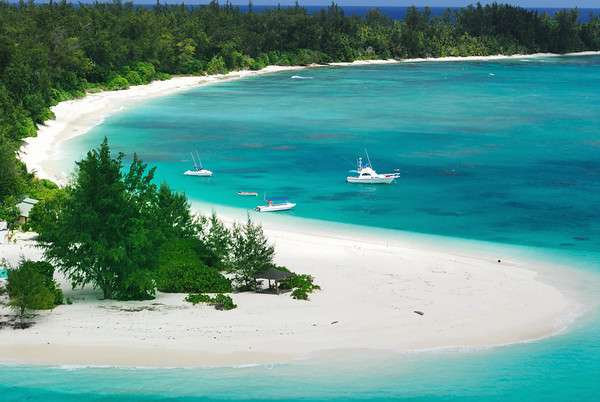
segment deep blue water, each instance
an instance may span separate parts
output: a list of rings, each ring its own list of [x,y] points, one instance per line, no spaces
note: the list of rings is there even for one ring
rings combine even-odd
[[[204,87],[145,103],[112,117],[88,134],[67,143],[71,156],[97,145],[106,134],[116,150],[130,154],[135,149],[145,161],[158,167],[158,177],[195,199],[247,209],[258,202],[235,196],[238,190],[255,190],[288,195],[299,203],[292,215],[380,227],[538,247],[554,255],[568,254],[570,259],[600,273],[600,57],[565,57],[494,62],[429,63],[343,68],[322,68],[277,74]],[[563,335],[541,341],[490,350],[432,353],[301,362],[279,366],[181,370],[66,369],[53,368],[0,367],[0,400],[89,401],[351,400],[372,401],[600,401],[600,320],[595,313]],[[394,186],[360,187],[343,182],[354,157],[366,147],[379,170],[400,168],[403,176]],[[180,175],[190,164],[187,152],[196,148],[216,175],[210,179],[191,178]],[[600,300],[600,290],[592,283],[584,291],[591,300]],[[292,74],[312,78],[303,80],[291,79]]]
[[[379,10],[382,14],[396,20],[403,20],[409,7],[381,6],[361,5],[363,6],[340,6],[343,10],[345,15],[362,17],[367,15],[369,11],[375,8]],[[579,22],[584,23],[589,21],[591,17],[600,15],[600,8],[579,8]],[[542,14],[547,14],[551,16],[557,12],[566,8],[542,7],[524,7]],[[429,7],[432,17],[436,17],[443,16],[447,10],[457,10],[462,7]],[[195,7],[201,4],[207,4],[207,1],[166,1],[162,0],[160,4],[179,4],[184,3],[190,7]],[[302,7],[306,9],[309,14],[316,14],[328,6],[316,5],[305,5],[301,2],[299,2]],[[252,11],[256,13],[260,13],[274,9],[276,5],[266,5],[256,4],[252,6]],[[152,0],[137,0],[132,3],[146,7],[155,7],[156,1]],[[248,12],[249,8],[247,4],[236,5],[242,12]],[[94,3],[92,0],[86,0],[80,3]],[[37,3],[45,3],[49,0],[35,1]],[[422,12],[425,7],[416,7]],[[10,0],[10,2],[18,3],[18,0]],[[293,7],[283,5],[280,7]],[[79,3],[79,2],[68,1],[74,3]]]
[[[363,6],[341,6],[345,15],[358,16],[366,16],[370,10],[376,8],[384,15],[396,20],[403,20],[409,7],[399,7],[381,6],[377,7],[367,5]],[[592,16],[600,15],[600,8],[579,8],[580,16],[579,21],[583,23],[588,22]],[[436,17],[443,16],[447,10],[457,10],[462,7],[430,7],[431,16]],[[565,8],[555,8],[549,7],[541,8],[526,8],[535,11],[541,14],[547,14],[551,16]],[[262,12],[274,8],[273,6],[257,5],[253,5],[253,12]],[[310,14],[315,14],[320,12],[324,6],[304,6]],[[242,5],[239,8],[245,12],[248,12],[248,6]],[[424,11],[424,7],[417,7],[420,11]]]

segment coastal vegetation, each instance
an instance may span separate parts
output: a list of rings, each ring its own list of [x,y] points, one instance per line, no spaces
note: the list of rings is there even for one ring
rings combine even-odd
[[[214,213],[209,217],[198,217],[193,215],[185,195],[173,191],[165,184],[158,186],[153,182],[155,169],[149,168],[134,154],[128,168],[124,167],[124,155],[111,153],[108,142],[105,138],[98,148],[89,151],[84,159],[78,162],[72,183],[33,207],[29,224],[39,235],[38,241],[48,262],[41,262],[51,277],[53,272],[52,264],[64,273],[74,287],[90,285],[101,290],[104,299],[143,300],[155,298],[156,292],[200,294],[213,293],[218,294],[205,300],[192,295],[190,301],[204,302],[225,310],[234,308],[233,300],[221,294],[234,291],[256,290],[259,284],[257,280],[264,271],[273,269],[289,271],[285,268],[276,266],[273,259],[275,249],[268,241],[261,226],[248,218],[244,225],[235,222],[231,230],[225,226]],[[309,276],[297,275],[288,289],[299,288],[309,292],[315,289]]]
[[[195,305],[202,303],[207,304],[213,306],[218,310],[231,310],[237,308],[237,305],[235,304],[230,296],[219,293],[214,296],[209,295],[200,293],[201,294],[189,294],[185,300]]]
[[[257,276],[262,272],[274,266],[273,259],[274,251],[274,247],[268,243],[261,226],[254,224],[248,216],[246,224],[242,225],[238,223],[234,224],[231,236],[231,248],[229,270],[233,275],[235,283],[239,289],[248,290],[254,290],[257,286]]]
[[[208,263],[202,258],[201,254],[205,252],[206,246],[198,239],[178,240],[167,242],[160,250],[157,277],[157,287],[159,291],[168,293],[221,292],[227,293],[232,291],[231,281],[227,278],[223,276],[215,266]]]
[[[432,17],[429,10],[409,9],[403,22],[392,20],[374,9],[364,17],[345,16],[343,10],[334,4],[313,15],[301,7],[277,8],[260,13],[244,12],[229,4],[221,5],[215,2],[199,7],[157,5],[151,8],[121,2],[74,5],[63,1],[40,4],[32,2],[12,4],[2,0],[0,8],[0,218],[16,223],[14,205],[26,195],[42,200],[57,191],[54,184],[29,174],[16,156],[23,138],[36,135],[36,126],[53,117],[50,106],[65,100],[83,96],[87,91],[116,90],[167,78],[172,74],[213,74],[242,69],[259,69],[269,65],[303,65],[362,59],[458,56],[546,52],[560,53],[600,49],[600,17],[594,17],[584,24],[578,22],[578,10],[563,10],[552,16],[503,4],[477,5],[451,11],[440,17]]]
[[[285,279],[280,285],[280,289],[291,289],[292,291],[291,295],[294,299],[303,300],[309,300],[309,295],[316,290],[320,290],[320,286],[314,283],[314,279],[311,275],[303,274],[292,274],[290,277]]]
[[[16,269],[12,269],[8,271],[8,280],[6,288],[9,299],[8,305],[15,311],[18,317],[22,320],[30,310],[44,310],[51,309],[58,305],[63,304],[63,294],[60,288],[53,278],[54,268],[48,262],[42,261],[34,262],[36,261],[23,260]]]

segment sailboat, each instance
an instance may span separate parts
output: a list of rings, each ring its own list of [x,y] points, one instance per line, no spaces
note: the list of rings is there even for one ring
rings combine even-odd
[[[213,172],[209,170],[203,168],[200,158],[196,150],[196,158],[195,158],[193,153],[191,153],[194,168],[190,170],[184,171],[184,175],[192,176],[209,177],[213,175]]]
[[[346,180],[349,183],[372,184],[391,184],[396,179],[400,177],[400,173],[399,172],[380,174],[375,171],[372,167],[368,153],[365,148],[365,154],[367,158],[367,163],[363,163],[362,157],[359,157],[357,161],[357,170],[351,170],[350,173],[355,173],[357,176],[348,176]]]

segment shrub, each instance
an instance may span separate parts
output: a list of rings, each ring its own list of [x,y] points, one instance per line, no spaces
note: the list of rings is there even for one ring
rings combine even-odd
[[[149,270],[137,270],[124,277],[122,282],[116,292],[116,298],[119,300],[150,300],[155,298],[156,290],[156,281],[154,276]]]
[[[308,292],[303,288],[297,288],[292,291],[291,295],[294,299],[303,300],[307,300],[309,299]]]
[[[134,67],[134,69],[140,76],[144,83],[147,83],[151,81],[155,78],[156,72],[154,65],[152,63],[142,62],[138,62]]]
[[[157,276],[157,286],[159,291],[173,293],[206,293],[231,292],[231,282],[215,269],[211,267],[206,266],[201,259],[198,250],[203,246],[198,240],[175,240],[167,243],[160,251],[158,275]]]
[[[207,65],[206,69],[207,73],[211,75],[216,74],[223,74],[227,72],[227,68],[224,59],[220,56],[214,56],[209,62]]]
[[[170,79],[171,77],[171,75],[167,73],[161,72],[157,72],[154,78],[157,80],[161,80],[161,81]]]
[[[127,81],[128,81],[130,85],[140,85],[144,83],[143,79],[142,78],[138,72],[134,70],[129,70],[131,71],[128,71],[125,77]]]
[[[205,294],[199,293],[201,294],[189,294],[185,300],[195,305],[201,303],[203,303],[214,306],[218,310],[231,310],[237,308],[237,305],[235,304],[230,296],[219,293],[213,297]]]
[[[219,293],[213,299],[211,303],[213,305],[214,305],[217,310],[231,310],[237,308],[237,305],[235,304],[230,296]]]
[[[51,309],[58,305],[63,303],[63,293],[54,280],[53,277],[54,268],[49,263],[42,261],[38,262],[28,261],[23,261],[17,269],[13,270],[9,270],[8,275],[7,292],[9,296],[9,304],[17,313],[21,317],[25,316],[27,310],[40,310]]]
[[[304,274],[293,274],[292,276],[281,282],[280,287],[282,289],[293,289],[291,296],[295,299],[304,300],[309,300],[309,294],[315,291],[320,289],[320,286],[314,284],[314,279],[312,276]]]
[[[210,296],[205,294],[199,293],[201,294],[189,294],[185,299],[186,301],[191,303],[194,305],[201,303],[208,303],[212,300]]]
[[[118,90],[125,89],[129,88],[129,83],[126,78],[125,78],[120,75],[115,75],[107,84],[107,88],[110,90]]]

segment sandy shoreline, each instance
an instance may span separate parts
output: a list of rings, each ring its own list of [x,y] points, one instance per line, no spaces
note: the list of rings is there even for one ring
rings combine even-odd
[[[51,165],[59,151],[58,146],[63,142],[80,135],[84,134],[97,125],[102,123],[105,118],[144,101],[158,97],[164,96],[214,83],[283,71],[290,71],[304,68],[297,66],[270,66],[258,71],[239,71],[216,75],[202,76],[179,76],[163,81],[155,81],[146,85],[133,86],[126,90],[110,91],[88,94],[82,98],[62,102],[50,108],[56,117],[42,125],[38,125],[38,132],[36,137],[31,137],[24,140],[25,144],[21,147],[19,157],[26,165],[29,172],[35,171],[36,176],[64,184],[68,178],[69,172],[62,172],[52,171]]]
[[[0,330],[0,362],[33,364],[156,367],[186,367],[278,363],[307,358],[319,358],[337,352],[348,358],[355,351],[371,350],[376,352],[399,353],[448,348],[482,348],[535,340],[561,332],[584,310],[582,303],[561,290],[541,281],[532,261],[515,260],[508,249],[471,250],[463,248],[451,252],[446,247],[398,238],[383,239],[373,234],[365,236],[358,232],[323,232],[320,227],[297,225],[291,227],[283,221],[265,221],[267,235],[276,245],[278,263],[286,265],[298,272],[314,274],[323,290],[314,294],[310,302],[296,301],[285,295],[233,294],[238,309],[223,313],[204,306],[193,306],[185,302],[183,294],[159,294],[156,300],[139,302],[101,301],[97,292],[88,289],[71,291],[66,280],[61,281],[66,294],[74,304],[57,307],[54,311],[41,313],[35,326],[24,331]],[[0,253],[14,264],[22,255],[37,259],[42,255],[32,240],[22,240],[16,245],[0,245]],[[194,205],[195,210],[206,211],[207,206]],[[225,213],[225,219],[239,219],[234,215]],[[415,310],[424,311],[424,316],[414,314]],[[0,307],[0,314],[8,312]]]
[[[314,294],[308,303],[291,299],[289,295],[275,296],[244,293],[233,296],[239,308],[229,312],[220,312],[208,307],[188,305],[180,294],[160,294],[156,300],[144,302],[99,301],[97,292],[89,290],[70,290],[64,282],[65,294],[74,301],[73,305],[60,306],[50,313],[42,313],[34,327],[23,331],[0,330],[0,361],[33,364],[62,364],[179,367],[283,362],[310,356],[317,357],[333,350],[373,350],[403,352],[442,348],[485,347],[515,343],[551,336],[565,329],[585,309],[569,289],[561,289],[541,279],[539,272],[549,268],[544,264],[522,259],[503,246],[478,249],[475,241],[455,250],[432,242],[362,232],[340,225],[334,230],[313,223],[297,224],[275,217],[262,219],[267,235],[276,244],[277,262],[297,272],[313,274],[323,290]],[[123,91],[98,93],[54,106],[56,119],[40,129],[38,137],[28,140],[20,155],[30,170],[36,169],[39,176],[64,182],[66,174],[52,170],[52,160],[61,142],[86,132],[109,115],[144,100],[222,80],[300,68],[288,67],[210,77],[180,77]],[[0,245],[0,255],[14,264],[20,257],[39,258],[40,252],[33,241],[24,239],[17,245]],[[245,211],[194,202],[193,209],[204,213],[214,207],[225,221],[243,218]],[[415,310],[424,311],[424,316],[414,314]],[[373,64],[368,61],[353,64]]]

